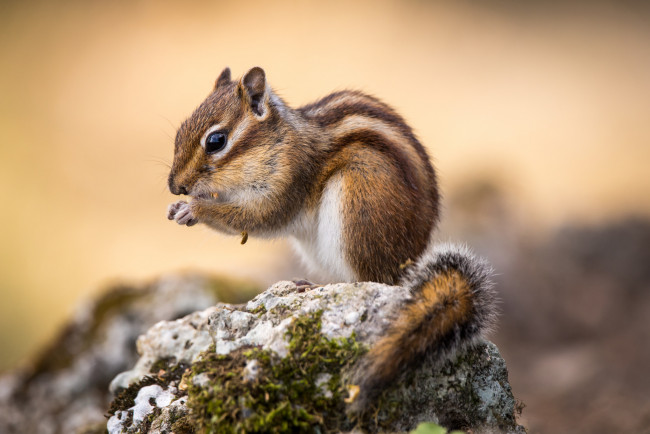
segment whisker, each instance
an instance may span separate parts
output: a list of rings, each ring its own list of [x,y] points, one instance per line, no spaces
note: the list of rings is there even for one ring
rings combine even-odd
[[[166,167],[167,169],[171,170],[171,165],[168,161],[168,160],[158,157],[151,157],[149,158],[144,160],[145,162],[150,163],[155,163],[162,166]]]

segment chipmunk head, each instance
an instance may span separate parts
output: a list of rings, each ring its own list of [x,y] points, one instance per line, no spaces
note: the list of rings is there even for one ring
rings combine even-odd
[[[279,112],[283,109],[283,104],[272,92],[266,81],[264,69],[253,67],[238,81],[231,80],[230,68],[224,69],[217,79],[212,92],[180,127],[175,138],[174,160],[168,181],[170,191],[174,194],[186,194],[196,197],[208,198],[217,196],[221,199],[236,199],[236,195],[249,195],[253,191],[263,190],[268,179],[269,163],[273,158],[273,146],[282,134],[282,120]]]

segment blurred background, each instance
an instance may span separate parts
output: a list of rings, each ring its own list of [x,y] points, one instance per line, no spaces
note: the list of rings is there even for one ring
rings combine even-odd
[[[253,65],[263,66],[272,85],[291,105],[299,106],[338,89],[354,88],[375,94],[401,111],[434,158],[445,199],[439,239],[466,242],[493,262],[498,273],[502,318],[494,338],[508,363],[514,394],[526,405],[520,421],[534,432],[650,432],[650,212],[650,6],[645,2],[391,1],[253,1],[241,2],[94,1],[2,2],[0,6],[0,173],[2,196],[0,218],[0,371],[20,365],[53,336],[78,304],[116,280],[144,281],[166,272],[191,269],[246,278],[264,285],[283,279],[307,275],[284,241],[249,240],[246,245],[201,227],[181,227],[166,220],[166,206],[175,199],[165,187],[176,127],[210,91],[216,76],[227,65],[237,77]]]

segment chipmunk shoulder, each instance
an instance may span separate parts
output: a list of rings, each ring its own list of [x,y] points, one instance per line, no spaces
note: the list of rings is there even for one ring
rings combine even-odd
[[[336,92],[301,108],[292,108],[272,90],[262,69],[256,66],[234,81],[227,67],[216,80],[213,90],[178,130],[175,141],[174,159],[168,181],[171,193],[189,195],[190,201],[178,201],[170,205],[167,217],[182,225],[204,224],[220,232],[235,234],[245,232],[254,237],[288,237],[305,263],[314,271],[332,281],[371,281],[408,286],[414,295],[387,331],[385,338],[364,358],[364,376],[356,378],[362,389],[361,409],[407,365],[426,353],[436,353],[440,358],[481,335],[494,321],[494,312],[488,266],[463,249],[435,247],[431,240],[440,212],[436,173],[424,148],[406,122],[393,108],[376,98],[357,91]]]

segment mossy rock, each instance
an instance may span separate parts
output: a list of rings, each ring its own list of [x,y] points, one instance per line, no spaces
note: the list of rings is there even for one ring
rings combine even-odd
[[[188,329],[205,334],[207,327],[214,344],[191,360],[183,360],[188,364],[181,377],[158,378],[163,387],[173,392],[177,403],[173,412],[152,405],[152,421],[138,426],[121,425],[122,431],[139,432],[150,427],[155,432],[261,432],[409,432],[423,422],[432,422],[453,429],[524,432],[515,421],[515,401],[508,383],[505,363],[492,343],[481,341],[457,352],[455,358],[437,366],[425,359],[417,368],[402,374],[380,397],[375,406],[363,415],[349,415],[347,404],[350,374],[355,364],[380,336],[395,300],[408,295],[400,288],[377,284],[336,284],[299,293],[287,282],[282,281],[244,306],[222,305],[177,321],[158,325],[141,339],[142,358],[133,372],[124,378],[142,378],[175,369],[168,363],[182,360],[183,352],[165,352],[163,337],[173,335],[175,330]],[[130,401],[123,400],[124,404],[113,410],[128,417]],[[125,390],[132,395],[135,391],[130,385]],[[138,373],[137,366],[151,371]]]

